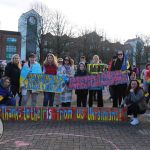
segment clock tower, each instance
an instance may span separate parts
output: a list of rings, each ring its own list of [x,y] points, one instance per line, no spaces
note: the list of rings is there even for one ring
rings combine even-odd
[[[21,32],[22,39],[21,46],[21,59],[24,60],[28,60],[29,55],[31,52],[36,53],[39,58],[39,56],[40,52],[39,54],[38,37],[39,35],[37,34],[40,34],[41,28],[42,17],[34,10],[33,9],[25,13],[23,13],[19,19],[18,29],[20,33]]]

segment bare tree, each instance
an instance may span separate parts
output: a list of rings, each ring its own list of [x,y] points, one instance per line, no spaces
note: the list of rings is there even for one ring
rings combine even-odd
[[[61,12],[57,11],[55,11],[52,16],[51,25],[51,32],[55,37],[55,47],[56,45],[55,49],[58,56],[63,53],[64,53],[64,48],[65,44],[69,42],[70,41],[66,40],[68,38],[63,38],[63,36],[73,37],[73,34],[74,36],[72,29],[73,31],[73,27],[69,25],[69,24],[66,18]]]
[[[52,18],[52,12],[47,6],[42,3],[34,3],[31,5],[31,9],[34,9],[41,17],[41,21],[39,29],[40,29],[38,33],[36,34],[37,36],[37,43],[40,50],[40,62],[42,63],[44,59],[44,35],[50,32],[51,30],[52,20],[51,22]]]

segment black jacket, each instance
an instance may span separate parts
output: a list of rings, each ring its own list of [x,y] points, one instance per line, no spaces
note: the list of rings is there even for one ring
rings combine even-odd
[[[113,61],[111,69],[111,71],[121,70],[123,62],[123,58],[122,60],[118,59],[115,61]]]
[[[88,93],[88,89],[77,89],[76,91],[75,89],[75,94],[80,95],[87,95]],[[81,70],[77,70],[76,74],[74,75],[77,76],[86,76],[88,74],[86,70],[82,71]]]
[[[10,62],[11,63],[8,63],[5,69],[5,76],[6,76],[10,77],[11,81],[11,85],[14,86],[15,86],[19,87],[20,73],[21,72],[20,68],[16,65]]]

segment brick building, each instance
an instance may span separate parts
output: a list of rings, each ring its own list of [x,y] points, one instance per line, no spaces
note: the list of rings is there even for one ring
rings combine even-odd
[[[20,55],[21,51],[21,36],[20,32],[9,31],[1,30],[0,31],[0,60],[5,60],[10,61],[13,54],[17,54],[16,53]]]

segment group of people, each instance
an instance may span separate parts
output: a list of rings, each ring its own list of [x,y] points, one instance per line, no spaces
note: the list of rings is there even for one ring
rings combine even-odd
[[[39,64],[36,60],[36,56],[33,52],[29,56],[29,60],[25,63],[21,63],[20,58],[18,54],[13,55],[11,60],[5,68],[4,76],[0,79],[0,106],[16,106],[18,102],[18,106],[27,106],[28,100],[31,95],[31,106],[36,106],[38,100],[38,96],[39,92],[38,91],[30,90],[26,89],[23,83],[24,82],[20,82],[20,74],[23,72],[33,73],[38,74],[42,73],[52,75],[62,75],[70,77],[77,76],[84,76],[88,75],[86,57],[81,55],[80,61],[76,68],[74,64],[74,60],[67,56],[63,58],[57,58],[53,53],[48,53],[42,65]],[[123,72],[128,74],[130,79],[130,83],[115,85],[109,87],[111,98],[113,102],[112,107],[123,107],[125,104],[128,108],[128,114],[133,114],[133,119],[131,123],[133,126],[139,123],[137,116],[138,114],[145,113],[146,109],[144,91],[140,86],[139,82],[136,78],[136,73],[133,68],[129,67]],[[87,107],[87,102],[89,107],[93,107],[93,102],[96,98],[97,103],[97,107],[104,107],[103,100],[103,93],[102,91],[104,87],[100,87],[97,89],[85,89],[75,90],[75,94],[77,95],[77,107]],[[43,106],[50,106],[50,107],[54,106],[54,102],[58,106],[61,104],[62,107],[70,107],[72,100],[72,90],[66,86],[63,92],[59,94],[51,92],[44,92]],[[124,52],[120,49],[112,59],[110,64],[108,68],[108,71],[122,70],[122,66],[124,62]],[[90,64],[101,64],[102,62],[98,55],[94,55]],[[145,91],[150,92],[150,86],[144,82],[145,87]],[[150,65],[146,67],[150,70]],[[19,100],[19,102],[16,101]]]

